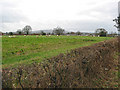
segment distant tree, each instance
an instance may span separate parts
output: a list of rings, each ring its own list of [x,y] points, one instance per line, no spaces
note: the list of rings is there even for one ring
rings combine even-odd
[[[6,36],[7,35],[10,33],[6,32]]]
[[[18,29],[17,32],[20,36],[22,34],[22,30],[20,29]]]
[[[9,32],[9,35],[13,35],[13,32]]]
[[[47,34],[43,31],[41,31],[41,35],[45,35]]]
[[[23,30],[22,31],[26,34],[28,35],[32,30],[31,26],[27,25],[23,28]]]
[[[75,34],[75,32],[70,32],[70,34]]]
[[[53,33],[57,35],[63,35],[65,31],[65,30],[60,27],[55,28],[53,29]]]
[[[117,33],[115,32],[111,32],[106,36],[113,37],[117,36]]]
[[[76,34],[77,35],[81,35],[81,32],[77,31]]]
[[[51,34],[52,35],[54,35],[53,31]]]
[[[104,28],[98,28],[95,32],[95,34],[101,36],[105,36],[106,38],[107,32]]]
[[[48,35],[51,35],[51,33],[48,33]]]
[[[70,34],[68,31],[66,34]]]

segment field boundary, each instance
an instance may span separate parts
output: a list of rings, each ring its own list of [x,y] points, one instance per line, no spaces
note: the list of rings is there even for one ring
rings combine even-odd
[[[111,71],[113,68],[117,67],[117,64],[115,60],[114,62],[114,57],[118,51],[118,38],[110,40],[99,42],[101,43],[97,43],[91,46],[87,46],[71,50],[71,52],[66,54],[67,55],[61,54],[59,55],[46,60],[45,61],[47,62],[36,63],[36,62],[28,66],[26,66],[22,65],[17,68],[3,69],[3,87],[22,88],[48,88],[61,88],[85,88],[83,87],[90,88],[116,88],[118,87],[118,83],[116,86],[116,83],[119,81],[115,80],[115,85],[113,83],[111,84],[110,78],[113,78],[113,75]]]

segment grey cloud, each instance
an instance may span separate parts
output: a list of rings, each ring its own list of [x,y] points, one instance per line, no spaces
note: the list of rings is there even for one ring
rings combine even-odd
[[[118,5],[117,7],[117,2],[110,2],[101,6],[97,6],[99,7],[92,9],[99,12],[103,12],[101,13],[105,14],[113,16],[116,16],[118,12],[118,7],[117,9]]]
[[[19,1],[18,0],[14,1],[16,0],[0,0],[0,6],[4,8],[8,7],[6,8],[12,8],[16,7],[19,3]]]
[[[58,22],[59,24],[58,25],[64,28],[69,31],[75,31],[88,32],[93,32],[98,28],[102,27],[106,29],[108,32],[113,31],[118,31],[113,27],[114,23],[111,21],[100,22],[98,21],[77,21],[73,20],[75,21],[68,21],[62,22]]]
[[[7,10],[4,9],[2,13],[0,15],[2,18],[2,22],[5,23],[13,23],[18,22],[19,23],[21,21],[27,20],[25,19],[27,18],[20,13],[20,12],[12,10],[13,9],[5,9]]]
[[[113,18],[117,17],[117,2],[109,2],[111,3],[101,4],[103,5],[99,5],[97,6],[96,4],[94,8],[92,8],[82,11],[78,13],[79,17],[81,15],[87,15],[92,17],[93,16],[89,14],[92,12],[99,12],[100,14],[100,18],[98,15],[99,19],[105,19],[101,21],[97,20],[99,21],[91,20],[85,20],[83,21],[79,20],[63,21],[65,20],[61,21],[57,21],[49,22],[49,21],[45,23],[41,22],[35,22],[31,24],[31,28],[33,25],[36,29],[36,27],[39,29],[46,28],[50,29],[55,27],[53,26],[59,26],[65,29],[65,30],[72,31],[90,32],[94,32],[97,28],[102,27],[106,29],[107,31],[111,31],[113,30],[118,31],[113,27],[114,23],[112,21]],[[4,31],[10,30],[13,31],[11,30],[15,30],[18,28],[15,26],[18,26],[22,28],[24,26],[19,26],[19,22],[22,22],[20,21],[26,22],[27,19],[27,15],[26,17],[18,10],[19,9],[15,10],[17,4],[15,3],[6,2],[2,2],[2,6],[4,6],[3,12],[1,14],[0,12],[0,17],[2,17],[3,23],[8,23],[4,25],[3,28],[5,28]],[[12,23],[18,23],[17,25],[15,24],[12,25]],[[106,19],[107,17],[111,17],[107,20]],[[93,3],[92,3],[93,5],[95,4]]]
[[[18,22],[23,21],[27,19],[21,12],[20,10],[16,9],[16,8],[18,4],[18,2],[14,3],[16,2],[13,3],[7,0],[2,0],[0,3],[0,5],[2,9],[1,11],[0,9],[0,16],[2,19],[2,23],[13,23],[17,22],[20,23]]]
[[[87,15],[92,16],[90,15],[91,13],[92,12],[97,12],[101,13],[103,17],[108,16],[113,17],[115,17],[118,13],[118,7],[117,9],[118,5],[117,7],[117,2],[109,2],[109,3],[98,5],[96,4],[95,6],[93,3],[93,8],[92,8],[79,12],[78,15]],[[107,18],[108,17],[106,17],[106,18]]]

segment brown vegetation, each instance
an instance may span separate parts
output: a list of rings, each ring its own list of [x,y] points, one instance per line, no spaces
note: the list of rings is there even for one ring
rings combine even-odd
[[[7,87],[18,88],[51,88],[49,87],[56,88],[60,88],[58,87],[65,88],[84,88],[84,87],[88,88],[105,87],[109,87],[114,88],[113,82],[111,85],[111,79],[109,78],[114,78],[111,71],[112,71],[114,67],[117,67],[117,58],[115,62],[115,60],[114,57],[118,51],[118,41],[117,39],[113,39],[113,40],[104,41],[93,45],[92,46],[88,46],[75,49],[65,55],[63,54],[61,54],[55,57],[45,60],[43,61],[45,62],[37,63],[36,62],[32,64],[27,66],[23,65],[21,65],[16,68],[9,68],[3,69],[3,79],[2,84],[3,82],[3,88],[9,88]],[[116,83],[118,82],[116,79]]]

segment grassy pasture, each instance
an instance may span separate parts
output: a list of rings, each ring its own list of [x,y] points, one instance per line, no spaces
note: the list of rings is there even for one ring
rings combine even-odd
[[[17,36],[13,38],[9,38],[8,36],[3,36],[2,39],[2,63],[3,69],[4,67],[15,66],[19,64],[29,64],[35,61],[38,62],[39,62],[47,58],[49,58],[57,55],[61,53],[65,53],[70,51],[72,49],[85,46],[91,45],[98,42],[110,39],[113,39],[110,37],[97,37],[79,36]]]

